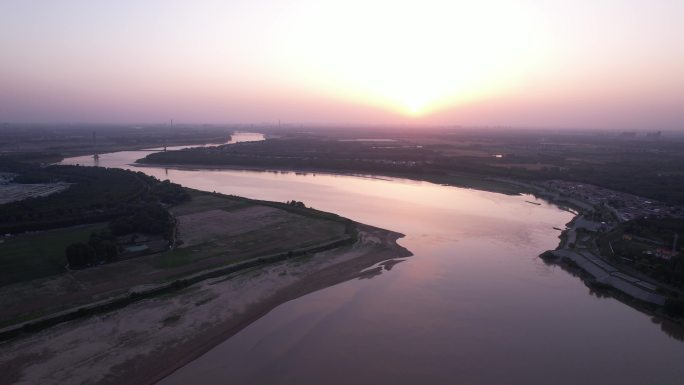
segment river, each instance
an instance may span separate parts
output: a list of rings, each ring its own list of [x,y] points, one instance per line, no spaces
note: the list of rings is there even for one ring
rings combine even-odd
[[[315,208],[336,213],[361,222],[407,234],[399,243],[415,254],[374,278],[349,281],[283,304],[210,351],[160,382],[164,385],[196,383],[211,384],[661,384],[679,384],[684,377],[684,345],[671,328],[658,324],[650,317],[614,299],[593,294],[579,279],[555,266],[547,266],[537,257],[543,251],[557,247],[560,228],[571,219],[573,214],[531,196],[512,196],[401,179],[304,173],[225,170],[184,170],[129,166],[149,152],[129,151],[100,155],[99,166],[129,168],[198,189],[276,201],[297,200]],[[93,165],[92,157],[69,158],[63,163]],[[253,134],[237,134],[232,141],[261,139]]]

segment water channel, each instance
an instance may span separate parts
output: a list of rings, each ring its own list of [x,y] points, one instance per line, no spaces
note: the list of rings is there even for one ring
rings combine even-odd
[[[186,170],[131,166],[146,151],[127,151],[100,155],[99,166],[129,168],[198,189],[276,201],[297,200],[315,208],[336,213],[354,220],[406,234],[399,243],[415,254],[377,277],[346,282],[284,304],[160,382],[165,385],[194,383],[215,384],[565,384],[679,384],[684,378],[684,345],[666,324],[658,324],[650,317],[614,299],[593,294],[579,279],[555,266],[545,265],[537,255],[558,245],[559,229],[569,222],[574,214],[531,196],[513,196],[402,179],[305,173],[226,170]],[[69,158],[63,163],[93,165],[92,157]],[[258,134],[236,134],[233,141],[262,139]]]

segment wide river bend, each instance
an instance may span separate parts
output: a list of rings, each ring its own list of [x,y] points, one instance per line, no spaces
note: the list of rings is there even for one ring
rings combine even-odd
[[[611,298],[594,295],[580,280],[555,266],[546,266],[537,255],[558,245],[559,229],[572,219],[573,214],[531,196],[512,196],[402,179],[308,173],[225,170],[185,170],[129,166],[148,152],[128,151],[101,155],[98,165],[133,169],[192,188],[275,201],[297,200],[318,209],[333,212],[357,221],[407,234],[399,243],[415,254],[377,277],[346,282],[284,304],[160,382],[165,385],[194,383],[213,384],[536,384],[684,384],[684,346],[674,327],[656,323],[651,317]],[[92,157],[67,158],[63,163],[93,165]],[[232,141],[261,140],[260,134],[236,134]]]

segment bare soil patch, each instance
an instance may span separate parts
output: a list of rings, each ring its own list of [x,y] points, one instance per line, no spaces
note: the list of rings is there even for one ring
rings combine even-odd
[[[184,247],[195,245],[227,237],[232,237],[279,224],[284,224],[296,220],[298,216],[275,208],[263,206],[252,206],[232,211],[216,209],[179,216],[177,218],[179,222],[179,235],[183,242]]]

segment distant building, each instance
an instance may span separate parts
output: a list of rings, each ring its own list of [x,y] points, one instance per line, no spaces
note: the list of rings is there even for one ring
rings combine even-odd
[[[669,249],[663,248],[657,248],[655,254],[658,257],[662,259],[668,260],[674,257],[678,256],[678,252]]]

